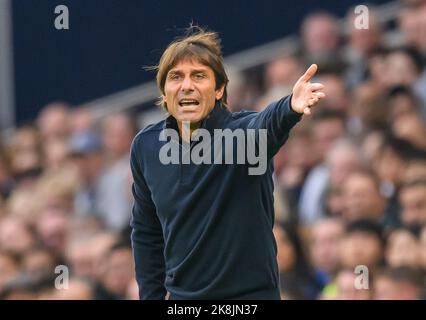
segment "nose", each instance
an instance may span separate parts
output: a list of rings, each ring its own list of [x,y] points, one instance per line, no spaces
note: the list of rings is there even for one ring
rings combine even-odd
[[[193,86],[193,82],[191,78],[192,77],[185,77],[183,81],[182,82],[181,87],[181,91],[185,93],[190,92],[192,92],[194,90]]]

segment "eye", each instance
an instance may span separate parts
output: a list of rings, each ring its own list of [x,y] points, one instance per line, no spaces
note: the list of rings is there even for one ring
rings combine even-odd
[[[202,73],[198,73],[194,75],[194,77],[196,80],[200,80],[205,78],[205,75]]]
[[[182,77],[180,75],[176,73],[173,73],[169,75],[169,79],[172,80],[178,80]]]

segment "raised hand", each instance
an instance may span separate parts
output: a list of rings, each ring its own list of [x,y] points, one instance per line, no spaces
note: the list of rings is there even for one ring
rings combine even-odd
[[[325,94],[322,90],[324,89],[324,85],[320,83],[311,83],[310,81],[313,77],[317,71],[318,67],[316,64],[312,64],[302,76],[297,81],[293,88],[293,94],[291,103],[291,107],[295,112],[302,113],[310,116],[311,112],[310,108],[317,104],[319,100],[325,98]]]

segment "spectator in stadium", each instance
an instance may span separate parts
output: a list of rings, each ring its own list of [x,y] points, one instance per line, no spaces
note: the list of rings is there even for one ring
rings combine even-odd
[[[343,187],[347,178],[352,172],[361,169],[363,162],[359,149],[353,141],[347,138],[343,138],[336,141],[328,153],[326,162],[329,173],[328,183],[325,190],[323,192],[321,200],[321,210],[323,215],[334,216],[342,216],[345,208],[345,196]]]
[[[308,128],[303,126],[304,122],[299,126],[295,127],[291,136],[285,146],[283,149],[282,147],[274,159],[274,167],[277,178],[278,189],[284,197],[289,206],[292,220],[298,220],[297,213],[301,190],[305,181],[307,175],[315,163],[315,154],[311,152],[314,146],[312,132]]]
[[[423,114],[426,110],[422,110],[421,103],[410,88],[406,86],[396,86],[389,89],[386,94],[385,98],[385,102],[388,107],[389,111],[387,115],[389,124],[396,122],[400,116],[408,113],[415,112],[420,112],[420,110]],[[422,118],[425,119],[425,117]]]
[[[321,67],[324,68],[336,67],[341,66],[342,60],[337,53],[340,45],[340,37],[338,31],[338,22],[336,17],[326,12],[316,12],[309,15],[303,20],[301,28],[302,54],[304,62],[307,64],[314,62],[318,62]]]
[[[368,219],[382,223],[384,218],[384,211],[386,203],[385,199],[381,194],[379,189],[380,185],[378,180],[375,176],[373,172],[366,170],[358,170],[350,172],[343,183],[344,208],[342,212],[342,216],[345,221],[352,221],[362,219]]]
[[[102,235],[105,230],[105,226],[100,218],[95,216],[78,216],[74,214],[70,223],[67,230],[67,238],[70,239],[82,237],[86,237],[98,234]],[[106,232],[107,235],[111,235],[112,238],[114,238],[113,234],[109,232]]]
[[[70,215],[73,213],[74,195],[76,191],[79,187],[79,183],[77,173],[70,165],[66,167],[63,167],[55,172],[46,172],[40,177],[34,190],[35,198],[31,200],[38,203],[37,210],[39,212],[51,209],[61,210]]]
[[[378,175],[382,182],[389,183],[394,191],[399,188],[405,178],[405,173],[410,162],[416,163],[415,170],[414,172],[422,172],[421,167],[423,166],[423,162],[426,158],[426,153],[422,150],[417,148],[406,140],[397,138],[391,134],[385,134],[376,156],[373,160],[373,166],[374,170]],[[411,176],[412,178],[416,178],[416,176]]]
[[[298,76],[303,72],[303,67],[299,59],[291,55],[278,57],[265,66],[264,77],[264,85],[266,92],[257,99],[255,106],[255,110],[261,112],[269,103],[269,102],[280,98],[284,95],[292,93],[293,84],[298,80]]]
[[[281,297],[284,299],[316,299],[322,288],[309,261],[299,233],[294,224],[277,222],[273,229],[277,245],[277,254],[278,268],[280,276],[280,283]]]
[[[365,83],[355,88],[353,91],[349,114],[350,114],[348,121],[348,128],[351,134],[359,139],[364,135],[376,130],[380,130],[381,131],[387,129],[388,124],[387,121],[389,113],[388,106],[384,103],[383,90],[378,88],[373,84]]]
[[[399,28],[404,35],[404,39],[407,45],[415,47],[419,49],[424,46],[423,39],[422,31],[424,24],[421,20],[423,12],[424,2],[423,0],[401,0],[401,9],[398,16],[398,24]]]
[[[426,138],[425,140],[426,132],[426,126],[425,121],[422,120],[420,114],[414,112],[410,112],[402,115],[397,119],[399,120],[392,123],[392,131],[395,136],[399,138],[407,141],[417,148],[426,151]]]
[[[317,163],[309,172],[302,188],[299,203],[300,220],[307,224],[312,223],[316,219],[324,215],[322,202],[325,191],[327,188],[330,177],[330,170],[327,163],[330,158],[328,154],[335,142],[345,134],[344,116],[340,113],[333,111],[323,110],[314,115],[312,127],[313,145],[313,149]],[[335,153],[337,157],[332,157],[333,159],[340,156],[341,151]]]
[[[386,58],[387,70],[386,78],[388,87],[397,86],[399,85],[412,87],[418,79],[423,68],[423,62],[421,54],[413,48],[407,47],[391,49]]]
[[[91,251],[90,253],[94,269],[93,278],[99,281],[102,276],[105,258],[108,253],[120,240],[120,237],[115,232],[109,231],[106,230],[94,232],[90,240],[89,245]]]
[[[96,273],[95,264],[92,253],[92,247],[90,246],[92,238],[89,236],[81,237],[68,239],[67,246],[64,251],[66,254],[65,258],[68,265],[73,276],[85,278],[93,278]]]
[[[8,251],[20,257],[21,257],[27,252],[35,245],[36,241],[35,235],[29,227],[29,226],[17,218],[11,217],[6,217],[0,220],[0,250]]]
[[[254,110],[259,112],[264,110],[268,105],[270,101],[277,100],[281,98],[284,95],[290,94],[292,89],[293,85],[297,80],[298,75],[302,73],[302,67],[300,61],[295,57],[290,55],[277,58],[265,66],[264,82],[263,87],[265,87],[266,92],[257,99]]]
[[[418,150],[405,140],[396,138],[390,134],[385,134],[381,145],[373,162],[373,169],[379,178],[381,184],[380,189],[382,193],[387,199],[387,206],[385,210],[386,225],[392,226],[396,226],[401,223],[401,219],[399,197],[399,189],[403,181],[404,173],[406,169],[407,162],[411,159],[417,158],[419,154]]]
[[[37,130],[31,126],[24,126],[17,129],[12,136],[9,146],[9,150],[10,167],[17,189],[26,188],[30,190],[42,172],[43,162],[41,144],[41,140]]]
[[[125,299],[128,288],[133,279],[134,281],[133,274],[134,266],[131,248],[126,243],[118,243],[113,245],[103,258],[103,262],[100,266],[99,282],[98,283],[95,290],[96,298],[99,299],[118,300]]]
[[[358,276],[353,270],[355,269],[345,268],[339,271],[335,279],[335,283],[336,291],[334,299],[339,300],[368,300],[372,299],[371,289],[370,291],[369,288],[356,288],[355,284]]]
[[[50,295],[45,296],[45,299],[52,300],[91,300],[95,298],[94,294],[93,285],[88,280],[75,277],[70,277],[67,290],[63,289],[52,290]]]
[[[1,250],[0,251],[0,292],[1,292],[5,289],[6,285],[16,277],[18,276],[20,269],[20,267],[19,258],[15,255],[11,253]]]
[[[350,101],[349,96],[344,79],[341,75],[335,72],[324,72],[319,74],[316,80],[324,85],[326,89],[324,91],[327,96],[327,100],[320,104],[321,109],[317,109],[317,112],[321,112],[323,110],[331,110],[339,112],[345,115],[348,111]]]
[[[379,300],[416,300],[422,298],[422,294],[424,279],[424,275],[419,269],[407,267],[400,267],[396,268],[386,268],[379,271],[373,278],[373,283],[374,299]]]
[[[383,48],[378,48],[374,50],[370,54],[367,60],[367,66],[368,70],[367,75],[367,80],[360,84],[358,87],[368,87],[372,88],[375,93],[380,93],[389,88],[387,87],[388,83],[386,77],[387,60],[386,60],[389,50],[385,47]]]
[[[407,183],[416,180],[426,180],[426,157],[422,156],[418,156],[420,157],[414,157],[410,160],[407,161],[405,170],[404,171],[402,181],[403,183]]]
[[[77,232],[69,233],[66,251],[66,259],[71,271],[74,276],[81,277],[85,277],[96,281],[100,280],[105,264],[105,257],[118,240],[118,238],[113,232],[93,230],[92,232],[88,231],[81,233]]]
[[[47,171],[51,171],[53,172],[59,170],[65,166],[68,162],[68,147],[65,140],[56,139],[43,145],[43,151],[44,165]]]
[[[414,180],[403,185],[400,192],[401,214],[401,219],[404,224],[409,225],[414,225],[421,226],[426,225],[426,179],[421,179],[417,180]]]
[[[32,281],[37,282],[48,278],[50,281],[55,273],[55,267],[63,263],[61,257],[57,256],[51,251],[44,247],[36,247],[25,255],[22,260],[22,270],[25,275],[29,277]]]
[[[345,233],[342,239],[340,249],[340,257],[341,263],[344,268],[351,268],[352,270],[359,265],[364,265],[368,267],[370,272],[374,272],[375,269],[383,264],[384,241],[383,239],[381,227],[376,223],[370,220],[359,220],[348,223],[346,227]]]
[[[47,144],[53,140],[59,139],[64,140],[68,139],[69,133],[69,111],[70,107],[67,103],[61,102],[54,102],[47,105],[43,108],[39,114],[36,122],[43,141]]]
[[[9,217],[17,218],[23,222],[29,225],[33,225],[36,220],[37,215],[38,211],[38,204],[40,202],[36,200],[37,194],[33,190],[29,189],[21,189],[19,190],[15,190],[7,200],[5,204],[5,214]]]
[[[37,233],[42,244],[43,245],[56,254],[61,255],[65,250],[67,243],[67,231],[69,227],[72,218],[70,212],[61,207],[50,206],[46,206],[41,208],[34,226]]]
[[[404,266],[414,268],[419,268],[421,264],[420,249],[417,231],[406,227],[401,227],[395,229],[391,231],[387,239],[385,255],[387,264],[392,267],[402,267]]]
[[[81,132],[74,135],[70,138],[69,145],[71,157],[77,168],[79,176],[80,186],[79,190],[75,195],[75,200],[74,204],[77,214],[82,215],[100,215],[99,208],[99,200],[98,196],[99,192],[99,182],[102,172],[105,160],[102,156],[103,145],[100,139],[96,133],[92,131]]]
[[[86,132],[91,130],[94,128],[95,124],[93,116],[91,112],[88,108],[80,107],[74,107],[70,112],[70,136],[75,135],[79,133]]]
[[[294,56],[284,56],[275,59],[266,66],[265,73],[265,87],[271,90],[279,88],[283,91],[287,91],[291,92],[293,85],[298,79],[298,75],[302,73],[303,69],[301,65],[299,60]]]
[[[409,86],[417,96],[417,97],[421,99],[424,105],[426,102],[426,95],[424,92],[424,86],[426,79],[424,68],[424,58],[416,48],[408,47],[399,47],[391,50],[386,59],[387,68],[386,81],[388,88],[397,85],[402,85]]]
[[[320,218],[311,228],[311,237],[309,249],[312,263],[320,283],[325,286],[327,284],[334,278],[340,266],[340,254],[339,252],[341,239],[344,235],[345,228],[341,219],[334,217]]]
[[[99,180],[98,191],[96,196],[97,204],[97,210],[105,222],[108,228],[119,231],[126,227],[130,218],[131,204],[129,200],[128,193],[130,192],[127,180],[129,173],[129,152],[132,140],[136,132],[136,127],[130,117],[123,113],[119,113],[108,116],[102,121],[102,138],[104,149],[104,156],[106,160],[101,174]]]
[[[410,47],[416,48],[421,54],[426,55],[426,46],[425,42],[426,38],[425,33],[426,35],[426,3],[422,0],[402,0],[401,3],[402,3],[401,10],[399,10],[399,14],[398,19],[399,27],[404,37],[404,43]],[[422,77],[422,82],[426,81],[426,73],[424,69]]]

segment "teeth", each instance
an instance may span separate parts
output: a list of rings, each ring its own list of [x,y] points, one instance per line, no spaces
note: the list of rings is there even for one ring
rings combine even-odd
[[[191,105],[193,104],[198,105],[198,101],[194,100],[181,100],[180,103],[182,105]]]

